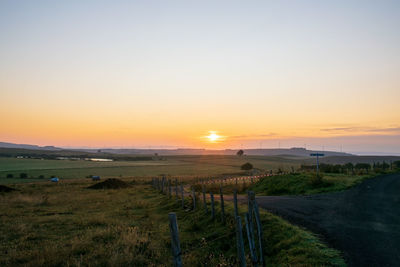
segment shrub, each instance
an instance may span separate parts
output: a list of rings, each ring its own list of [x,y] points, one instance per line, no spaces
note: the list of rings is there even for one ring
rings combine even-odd
[[[310,177],[310,184],[314,187],[318,187],[322,185],[323,185],[323,176],[320,172],[319,174],[314,174],[311,176]]]
[[[20,178],[24,179],[27,178],[28,178],[28,177],[27,173],[20,173]]]
[[[43,175],[39,175],[38,179],[39,178],[40,179],[44,179],[46,177]]]
[[[251,163],[248,162],[244,164],[241,166],[242,171],[243,170],[249,170],[253,169],[253,165]]]
[[[400,169],[400,161],[394,161],[393,164],[394,168],[399,169]]]
[[[5,177],[9,178],[13,178],[14,177],[13,174],[7,174],[7,176]]]

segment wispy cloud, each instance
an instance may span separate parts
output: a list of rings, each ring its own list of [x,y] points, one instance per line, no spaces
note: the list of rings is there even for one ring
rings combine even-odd
[[[247,139],[262,138],[276,136],[278,135],[275,133],[268,133],[266,134],[257,134],[243,135],[231,136],[228,138],[233,139]]]
[[[321,131],[333,133],[340,133],[347,132],[345,133],[354,132],[363,132],[367,134],[368,133],[400,133],[400,127],[388,127],[384,128],[374,127],[365,127],[355,126],[352,126],[348,127],[339,127],[327,128],[321,129]]]

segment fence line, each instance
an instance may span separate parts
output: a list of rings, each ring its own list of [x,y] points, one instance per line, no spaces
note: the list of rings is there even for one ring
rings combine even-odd
[[[241,217],[239,214],[237,200],[237,189],[235,189],[233,194],[234,214],[234,219],[236,227],[236,236],[237,254],[239,266],[246,266],[246,262],[245,249],[243,237],[243,225],[247,236],[250,258],[253,266],[265,266],[264,251],[264,243],[262,227],[260,218],[258,205],[253,191],[248,191],[247,198],[247,206],[248,210],[244,216],[244,225],[242,224]],[[182,252],[180,246],[178,227],[176,215],[175,213],[168,213],[171,235],[171,246],[173,262],[174,266],[182,266],[181,256]],[[154,188],[164,194],[169,198],[172,198],[172,181],[163,176],[161,180],[158,178],[153,178],[151,183]],[[221,219],[222,223],[226,223],[224,200],[222,182],[219,189],[220,197],[220,205]],[[205,214],[208,214],[208,210],[206,198],[206,190],[204,182],[202,180],[202,186],[203,202]],[[211,216],[213,221],[215,218],[215,207],[214,194],[210,192]],[[196,210],[196,191],[192,186],[192,190],[188,192],[190,197],[192,198],[192,210]],[[183,183],[180,183],[180,198],[183,210],[185,207],[185,196]],[[175,179],[175,197],[179,202],[178,191],[178,179]],[[255,233],[257,233],[257,241],[256,243]]]

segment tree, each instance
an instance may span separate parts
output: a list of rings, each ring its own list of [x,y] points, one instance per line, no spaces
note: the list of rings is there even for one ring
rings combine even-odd
[[[244,164],[241,166],[242,171],[243,170],[249,170],[253,169],[253,165],[251,163],[248,162]]]
[[[245,153],[244,152],[243,150],[239,150],[236,154],[239,156],[241,156]]]
[[[28,177],[27,173],[20,173],[20,178],[22,178],[23,179]]]
[[[7,174],[7,176],[5,177],[9,178],[13,178],[14,177],[13,174]]]

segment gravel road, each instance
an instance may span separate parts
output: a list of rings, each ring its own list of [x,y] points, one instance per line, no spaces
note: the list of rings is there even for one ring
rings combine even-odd
[[[345,191],[341,192],[308,196],[262,196],[256,197],[260,207],[280,216],[295,224],[301,225],[322,236],[332,247],[336,248],[342,252],[349,266],[400,266],[400,174],[392,174],[369,179],[357,186]]]

